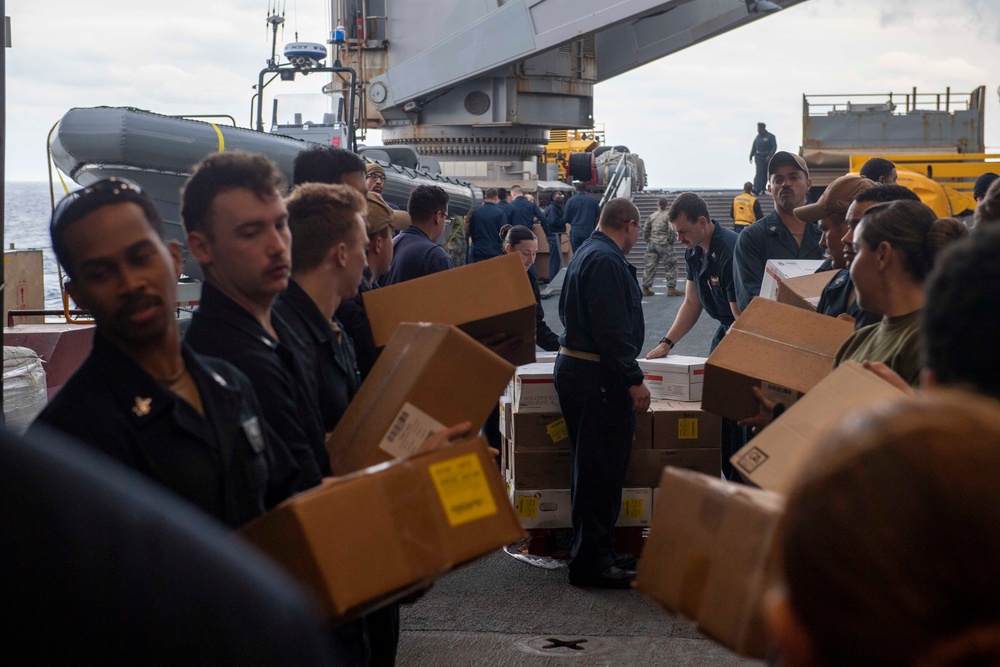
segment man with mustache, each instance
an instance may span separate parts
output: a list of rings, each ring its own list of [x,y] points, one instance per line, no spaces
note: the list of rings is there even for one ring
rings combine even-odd
[[[54,427],[113,457],[169,489],[231,527],[238,527],[287,497],[292,492],[298,469],[281,441],[267,433],[253,388],[245,375],[224,361],[202,356],[181,341],[175,314],[176,284],[182,268],[181,246],[163,241],[163,225],[153,202],[133,183],[109,178],[66,197],[54,211],[51,227],[53,248],[69,279],[66,286],[75,302],[92,313],[98,326],[91,355],[36,420],[33,430],[40,424]]]
[[[774,199],[775,208],[771,213],[745,229],[739,236],[734,253],[737,296],[737,304],[740,310],[745,310],[752,298],[759,295],[767,261],[771,259],[823,259],[823,250],[819,244],[822,234],[816,225],[799,220],[794,213],[795,209],[805,205],[808,191],[811,185],[807,165],[800,156],[784,151],[777,151],[768,164],[768,190]]]

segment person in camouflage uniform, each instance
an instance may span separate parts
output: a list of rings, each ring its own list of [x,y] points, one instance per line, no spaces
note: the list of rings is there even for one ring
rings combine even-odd
[[[662,262],[666,277],[668,289],[667,296],[683,296],[684,292],[676,289],[676,257],[674,251],[674,245],[677,239],[676,233],[671,227],[667,218],[667,207],[669,202],[664,196],[658,200],[658,210],[651,215],[643,226],[643,235],[647,244],[644,256],[644,267],[642,289],[643,296],[652,296],[656,294],[651,289],[657,268]]]

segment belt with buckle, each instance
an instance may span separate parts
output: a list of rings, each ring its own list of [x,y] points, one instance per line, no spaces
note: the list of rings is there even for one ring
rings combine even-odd
[[[594,362],[600,362],[600,355],[592,353],[574,350],[566,347],[560,347],[558,354],[584,360]]]

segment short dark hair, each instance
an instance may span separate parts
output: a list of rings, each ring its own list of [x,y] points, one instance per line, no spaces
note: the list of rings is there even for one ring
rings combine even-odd
[[[506,200],[508,196],[508,189],[501,187],[497,189],[497,195],[500,200]]]
[[[522,225],[514,225],[506,224],[501,227],[499,234],[501,241],[514,247],[521,242],[531,240],[537,240],[537,237],[533,231],[527,227]]]
[[[931,370],[942,384],[966,386],[977,392],[1000,399],[1000,345],[996,345],[996,324],[1000,319],[1000,264],[995,260],[1000,254],[1000,226],[973,230],[969,237],[956,242],[942,253],[928,279],[925,288],[926,299],[922,314],[922,366]]]
[[[920,198],[916,193],[907,187],[896,184],[879,184],[862,191],[853,197],[855,202],[875,202],[877,203],[895,201],[914,201],[919,202]]]
[[[586,192],[586,185],[583,181],[579,181],[575,183],[575,187],[577,191],[577,192],[582,193]]]
[[[227,151],[210,155],[197,164],[181,189],[181,219],[186,233],[200,232],[210,237],[208,213],[216,196],[225,191],[237,189],[251,190],[262,202],[279,195],[285,189],[285,180],[273,161],[261,154],[241,151]]]
[[[337,184],[307,183],[295,187],[286,202],[288,213],[288,223],[292,236],[292,264],[294,272],[308,272],[319,266],[330,249],[338,243],[349,243],[357,226],[356,214],[366,212],[366,199],[351,186]]]
[[[877,204],[866,210],[862,217],[863,226],[860,240],[873,250],[885,241],[902,254],[906,271],[916,281],[922,283],[933,268],[935,257],[944,246],[969,232],[960,221],[953,218],[938,219],[934,211],[921,202],[903,201],[895,201]]]
[[[510,191],[513,194],[523,194],[523,190],[521,186],[518,184],[516,184],[511,186]]]
[[[611,200],[602,208],[599,221],[599,226],[617,230],[623,229],[627,224],[628,220],[632,220],[638,225],[640,216],[638,210],[633,202],[626,198],[620,197]]]
[[[364,177],[366,173],[365,165],[361,158],[349,150],[333,146],[317,145],[304,150],[295,157],[293,165],[293,185],[312,182],[319,183],[341,183],[344,175],[352,173],[359,173]]]
[[[127,203],[135,203],[142,209],[146,219],[161,241],[166,236],[162,219],[152,199],[138,186],[130,181],[113,177],[102,180],[82,189],[66,195],[55,208],[50,223],[50,233],[54,254],[70,279],[75,278],[75,270],[70,252],[65,240],[66,230],[78,221],[105,206]]]
[[[1000,179],[994,180],[987,190],[985,195],[976,208],[974,215],[975,226],[990,224],[1000,222]]]
[[[880,157],[872,157],[864,163],[859,172],[861,176],[877,183],[880,178],[889,176],[896,167],[891,161]]]
[[[489,200],[497,197],[498,195],[497,189],[493,188],[488,188],[484,193],[484,199]]]
[[[669,201],[667,197],[660,197],[657,202],[658,208],[662,210],[666,209],[669,205]]]
[[[667,218],[669,222],[673,222],[683,213],[688,220],[692,223],[696,223],[699,217],[704,217],[710,221],[711,219],[707,204],[701,197],[692,192],[685,192],[676,197],[667,212]]]
[[[411,192],[407,205],[407,210],[413,222],[424,222],[433,217],[436,212],[442,210],[447,211],[449,197],[446,191],[438,186],[420,185]]]

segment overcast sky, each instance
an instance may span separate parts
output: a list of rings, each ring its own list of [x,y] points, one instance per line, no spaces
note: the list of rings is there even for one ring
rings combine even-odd
[[[596,86],[594,119],[605,126],[609,143],[625,144],[645,158],[650,185],[673,188],[737,188],[754,173],[747,160],[757,121],[765,121],[783,149],[797,151],[801,143],[802,93],[874,93],[919,91],[965,93],[980,85],[987,85],[986,141],[988,150],[1000,152],[1000,107],[996,93],[1000,77],[1000,2],[989,0],[811,0]],[[6,0],[6,13],[11,17],[13,48],[7,51],[7,180],[47,181],[45,144],[48,131],[68,109],[78,106],[131,106],[167,114],[229,113],[242,125],[248,124],[251,88],[270,51],[265,21],[267,0],[131,0]],[[323,41],[326,36],[325,0],[288,0],[284,42],[293,41],[296,28],[302,41]]]

